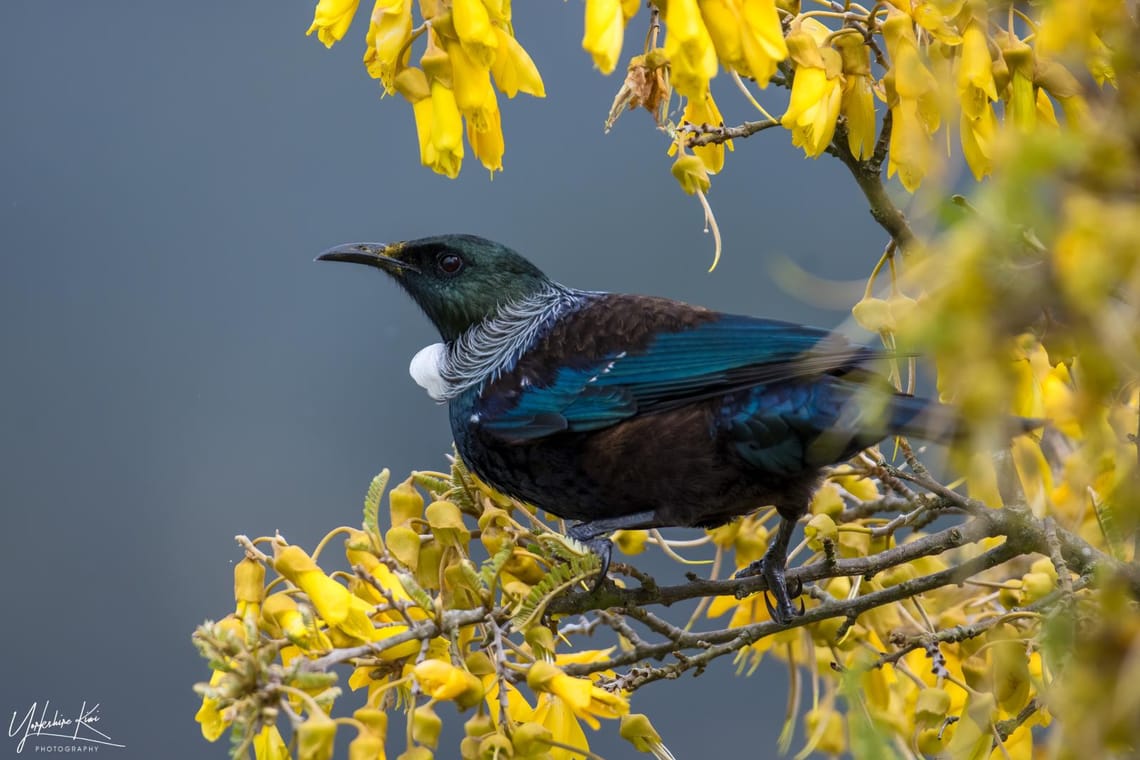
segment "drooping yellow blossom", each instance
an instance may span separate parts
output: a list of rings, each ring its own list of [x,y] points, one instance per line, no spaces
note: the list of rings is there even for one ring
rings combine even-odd
[[[425,166],[430,166],[434,151],[431,141],[432,125],[432,106],[430,86],[422,69],[410,68],[402,70],[394,81],[394,88],[412,104],[421,162]],[[388,531],[400,529],[400,525],[394,522],[394,527]]]
[[[496,52],[496,56],[491,68],[497,88],[509,98],[514,98],[519,91],[538,97],[545,97],[544,84],[536,66],[528,53],[514,37],[496,26],[496,32],[499,42]]]
[[[411,50],[409,42],[412,32],[412,0],[377,0],[366,36],[366,48],[363,59],[367,70],[372,78],[379,79],[389,94],[395,93],[394,78],[409,61]]]
[[[297,753],[298,760],[331,760],[334,749],[337,724],[327,715],[316,710],[297,726],[295,733],[298,747]]]
[[[1031,47],[1023,41],[1001,36],[999,42],[1005,62],[1009,70],[1010,80],[1010,95],[1007,104],[1007,121],[1011,121],[1018,130],[1027,133],[1032,131],[1037,123],[1037,98],[1033,81],[1034,73],[1034,55]]]
[[[625,17],[623,13],[621,0],[586,0],[585,8],[584,34],[581,45],[593,58],[596,67],[605,75],[613,71],[620,56],[625,30]]]
[[[724,126],[724,120],[710,92],[703,97],[688,99],[682,118],[683,123],[699,125]],[[708,145],[694,146],[692,151],[710,174],[716,174],[722,169],[724,164],[725,148],[733,149],[732,142],[728,141],[724,143],[716,143]]]
[[[605,690],[597,686],[587,679],[569,676],[553,664],[540,660],[533,663],[527,673],[527,683],[534,691],[547,693],[555,697],[569,709],[575,717],[586,722],[593,729],[599,728],[600,724],[598,717],[615,719],[629,712],[629,704],[624,697]]]
[[[359,4],[359,0],[320,0],[315,10],[313,22],[305,34],[310,35],[316,30],[319,40],[329,48],[342,38],[348,30]]]
[[[488,114],[487,121],[483,130],[478,130],[471,119],[467,119],[467,138],[473,152],[483,166],[492,173],[502,170],[502,159],[505,150],[505,146],[501,124],[501,114],[496,105]]]
[[[332,645],[325,634],[317,627],[311,617],[307,618],[289,593],[279,592],[269,596],[265,601],[261,612],[262,618],[261,625],[274,635],[283,635],[304,651],[323,651],[331,649]]]
[[[671,170],[673,175],[686,193],[692,195],[698,192],[707,192],[710,186],[710,179],[702,161],[694,155],[681,155],[674,163]]]
[[[672,754],[664,744],[658,732],[653,726],[645,714],[629,714],[621,717],[619,732],[622,738],[627,739],[639,752],[651,753],[658,758],[673,758]]]
[[[874,99],[870,62],[870,51],[860,35],[842,34],[835,39],[842,60],[843,72],[843,90],[840,110],[846,120],[848,148],[856,159],[869,159],[874,152],[876,127]]]
[[[736,71],[743,76],[753,78],[762,88],[767,86],[779,62],[787,58],[788,52],[774,0],[700,0],[700,11],[720,62]]]
[[[437,46],[430,44],[420,61],[431,89],[429,101],[431,106],[427,143],[421,155],[424,163],[438,173],[454,178],[458,175],[464,154],[463,141],[463,124],[456,98],[452,88],[452,66],[450,57]],[[417,114],[417,126],[421,122]]]
[[[368,617],[372,607],[361,599],[352,595],[347,588],[326,575],[301,547],[274,545],[274,569],[307,594],[318,614],[330,627],[335,628],[351,637],[364,641],[374,640],[377,631]]]
[[[549,731],[553,740],[563,745],[583,750],[589,750],[588,740],[576,715],[568,703],[552,694],[544,693],[539,695],[538,701],[528,720],[541,726]],[[576,752],[559,747],[551,747],[550,756],[555,760],[579,760],[582,756],[582,752]]]
[[[804,20],[800,28],[788,35],[789,53],[796,65],[789,106],[781,120],[782,125],[791,130],[793,145],[803,148],[807,156],[814,158],[822,154],[830,143],[833,136],[843,97],[842,58],[837,50],[820,44],[830,33],[822,24],[810,18]]]
[[[265,725],[253,740],[253,746],[256,760],[289,760],[290,756],[289,749],[275,725]]]
[[[230,724],[219,708],[218,700],[208,696],[203,696],[201,705],[195,716],[195,720],[199,723],[204,738],[211,742],[216,741]],[[244,624],[231,614],[214,625],[216,631],[224,631],[236,636],[245,636]],[[218,669],[212,671],[209,683],[211,687],[218,686],[228,671]]]
[[[477,677],[464,669],[438,659],[425,659],[414,667],[413,672],[424,693],[436,700],[454,700],[460,709],[467,709],[479,703],[484,697],[484,686]]]
[[[234,575],[234,593],[236,605],[236,615],[239,619],[256,624],[265,590],[264,586],[265,570],[263,563],[246,556],[235,566]]]
[[[718,65],[716,50],[703,20],[696,0],[671,0],[666,7],[664,13],[666,32],[663,50],[670,63],[670,74],[672,87],[680,94],[693,99],[703,98],[708,90],[708,83],[716,74]]]
[[[961,55],[957,72],[957,87],[961,110],[960,137],[964,155],[971,170],[978,181],[989,174],[992,168],[993,146],[998,127],[997,119],[991,103],[998,98],[993,72],[993,62],[990,55],[983,25],[977,21],[971,20],[962,34]]]
[[[201,705],[195,716],[195,721],[199,723],[203,737],[208,741],[212,742],[218,739],[230,724],[224,719],[218,706],[218,701],[211,697],[203,697]],[[209,681],[211,687],[217,686],[225,675],[224,671],[214,670]]]
[[[915,192],[929,170],[932,158],[931,136],[939,127],[941,116],[937,95],[938,85],[919,52],[911,19],[908,15],[888,6],[888,15],[882,26],[883,35],[891,62],[891,70],[883,80],[887,90],[887,101],[893,120],[889,150],[888,177],[898,174],[901,182],[908,191]]]
[[[481,0],[452,0],[452,15],[455,32],[464,49],[471,58],[483,67],[489,67],[494,60],[499,40],[492,25],[487,9]]]
[[[490,68],[483,65],[469,56],[465,48],[457,43],[448,43],[447,49],[451,64],[452,86],[457,106],[460,112],[477,131],[485,131],[489,126],[493,113],[498,111],[497,102],[490,78]]]

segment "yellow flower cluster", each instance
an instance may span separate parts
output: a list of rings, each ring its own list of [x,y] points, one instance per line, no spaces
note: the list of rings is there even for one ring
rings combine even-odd
[[[400,93],[413,107],[422,164],[452,179],[458,175],[464,155],[464,134],[474,155],[492,173],[501,170],[504,144],[496,89],[511,99],[521,92],[544,98],[544,85],[532,58],[513,36],[510,3],[493,0],[420,0],[417,4],[422,23],[414,28],[412,0],[375,0],[366,39],[365,64],[370,76],[379,80],[388,94]],[[315,33],[329,47],[345,35],[358,6],[358,0],[320,0],[309,33]],[[412,48],[419,37],[427,37],[418,67],[411,65]]]
[[[869,6],[847,2],[843,12],[803,9],[793,0],[654,0],[645,49],[630,58],[626,80],[607,125],[626,107],[645,106],[674,136],[670,152],[682,151],[673,173],[687,193],[702,191],[724,162],[724,137],[695,147],[700,166],[686,160],[685,149],[695,136],[724,126],[709,86],[720,68],[764,87],[775,79],[791,89],[789,103],[779,121],[809,158],[823,154],[841,125],[847,149],[856,160],[870,160],[876,146],[876,96],[892,118],[886,168],[911,192],[939,165],[939,143],[948,143],[955,125],[965,160],[977,179],[991,173],[1008,123],[1015,133],[1058,128],[1057,104],[1069,129],[1085,125],[1089,89],[1074,66],[1083,67],[1098,84],[1115,83],[1108,30],[1118,27],[1128,13],[1124,0],[1056,0],[1035,20],[1011,12],[1008,4],[978,0],[894,0]],[[501,169],[504,148],[496,89],[510,97],[522,91],[542,98],[545,92],[537,67],[513,35],[510,2],[482,0],[376,0],[366,38],[365,66],[389,93],[400,93],[413,105],[422,163],[449,177],[458,176],[466,143],[491,173]],[[641,7],[637,0],[585,0],[582,45],[602,73],[610,74],[619,64],[627,28]],[[359,0],[320,0],[310,29],[328,46],[345,36]],[[686,101],[678,124],[669,121],[669,100],[674,91]],[[427,36],[418,67],[411,64],[413,42]],[[415,26],[413,4],[422,22]],[[748,92],[745,96],[768,116]]]
[[[767,653],[784,660],[792,670],[804,670],[812,680],[810,707],[801,715],[804,745],[797,758],[816,752],[839,756],[851,751],[854,737],[865,756],[890,756],[894,747],[904,747],[915,756],[1030,760],[1034,755],[1033,725],[1047,725],[1052,718],[1043,706],[1009,732],[999,748],[992,748],[996,724],[1013,718],[1048,689],[1052,677],[1034,638],[1042,632],[1042,619],[1013,609],[1036,601],[1057,589],[1058,575],[1049,558],[1040,558],[1027,567],[1001,567],[971,581],[1003,589],[980,600],[972,587],[949,586],[863,613],[852,623],[836,617],[768,636],[737,652],[738,667],[751,673]],[[880,518],[844,517],[845,508],[874,502],[884,496],[875,480],[847,465],[837,468],[814,497],[803,543],[793,554],[808,550],[807,564],[823,560],[827,543],[837,558],[867,557],[893,547],[893,539],[875,535],[872,529],[886,522]],[[989,543],[901,564],[872,578],[834,577],[821,582],[821,590],[834,599],[852,599],[938,572],[993,545]],[[738,570],[763,555],[769,537],[764,522],[773,515],[749,517],[709,532],[719,551],[731,554]],[[771,621],[765,604],[757,598],[716,597],[706,612],[709,618],[731,613],[731,628]],[[960,636],[947,636],[937,647],[937,660],[927,648],[917,647],[900,657],[890,656],[900,642],[938,632],[962,631]],[[793,672],[788,721],[781,742],[790,741],[798,707],[798,676]],[[808,601],[809,611],[820,602]]]
[[[482,489],[457,463],[452,473],[418,473],[388,493],[389,527],[382,532],[378,524],[379,505],[388,474],[379,475],[367,497],[363,528],[337,528],[311,553],[278,537],[242,541],[247,555],[234,569],[236,611],[217,624],[206,623],[195,635],[195,642],[214,667],[210,680],[196,687],[204,699],[196,717],[206,738],[214,742],[232,725],[240,753],[251,746],[257,759],[323,760],[332,756],[339,727],[350,725],[356,732],[347,749],[350,760],[383,759],[389,719],[402,710],[410,742],[401,759],[431,758],[438,747],[442,721],[434,707],[445,701],[472,713],[458,754],[465,760],[499,755],[529,760],[568,760],[589,751],[584,728],[629,716],[629,700],[623,692],[598,685],[608,669],[586,677],[569,675],[566,666],[607,662],[612,649],[558,653],[559,640],[541,622],[541,606],[562,587],[577,561],[592,572],[597,559],[574,560],[575,547],[549,531],[540,540],[558,548],[553,559],[533,552],[534,533],[514,519],[515,504]],[[332,717],[339,690],[328,666],[344,661],[354,666],[347,686],[367,692],[365,704],[348,718]],[[344,536],[344,555],[352,572],[327,572],[319,564],[330,539]],[[643,715],[629,731],[633,743],[661,742]],[[293,755],[277,727],[277,717],[286,713],[295,715]],[[492,609],[516,609],[519,613],[509,627],[495,620]],[[470,551],[477,546],[487,557],[479,567]],[[474,542],[466,520],[475,519],[480,539]],[[266,583],[267,569],[278,576]],[[434,498],[426,505],[422,489]]]

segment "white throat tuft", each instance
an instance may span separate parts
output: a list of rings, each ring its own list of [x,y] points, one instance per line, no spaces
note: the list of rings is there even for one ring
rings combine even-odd
[[[443,378],[443,371],[447,358],[447,349],[444,343],[435,343],[425,347],[416,353],[412,359],[409,368],[410,375],[417,384],[426,390],[429,396],[436,401],[445,401],[448,397],[449,383]]]

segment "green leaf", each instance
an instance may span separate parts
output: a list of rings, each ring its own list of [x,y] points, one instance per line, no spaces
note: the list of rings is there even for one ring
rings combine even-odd
[[[378,509],[390,477],[390,472],[388,468],[384,468],[380,473],[373,478],[368,489],[364,500],[363,519],[364,530],[372,536],[376,543],[377,547],[383,546],[382,538],[378,525]]]
[[[584,556],[573,557],[564,562],[554,565],[539,583],[533,586],[530,592],[518,605],[512,614],[512,624],[517,631],[524,631],[540,619],[550,601],[567,589],[597,574],[601,568],[600,559],[591,551]]]

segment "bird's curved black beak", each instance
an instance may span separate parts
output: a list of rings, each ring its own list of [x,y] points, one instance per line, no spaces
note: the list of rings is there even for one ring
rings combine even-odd
[[[405,270],[415,272],[420,271],[415,266],[397,257],[401,246],[397,244],[359,243],[349,243],[340,245],[327,250],[316,257],[316,261],[336,261],[362,264],[378,268],[392,274],[397,274]]]

